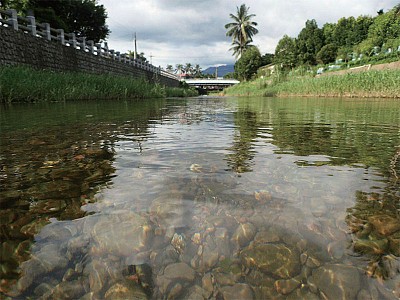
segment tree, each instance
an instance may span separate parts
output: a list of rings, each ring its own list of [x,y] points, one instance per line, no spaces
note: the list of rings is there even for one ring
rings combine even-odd
[[[137,53],[136,58],[137,59],[142,61],[145,62],[147,61],[147,58],[145,57],[145,53],[143,52],[139,53]],[[128,51],[128,55],[132,58],[136,57],[135,56],[134,51]]]
[[[245,80],[245,81],[251,78],[253,74],[255,74],[260,66],[262,61],[261,55],[259,50],[257,47],[253,46],[246,50],[235,64],[234,69],[235,67],[235,71],[236,77],[240,80]]]
[[[395,39],[400,37],[400,16],[399,12],[400,8],[398,4],[393,9],[386,13],[377,16],[374,21],[369,28],[368,33],[368,39],[376,46],[380,47],[389,39]]]
[[[26,15],[32,11],[38,23],[49,23],[52,28],[61,29],[68,33],[75,33],[77,37],[84,37],[95,42],[105,39],[109,35],[110,31],[106,23],[107,15],[105,7],[102,5],[97,4],[97,0],[2,0],[2,4],[4,3],[6,8],[13,8],[21,12]]]
[[[261,66],[263,66],[268,65],[272,63],[274,59],[274,54],[270,53],[267,53],[262,56]]]
[[[0,0],[0,8],[7,9],[14,9],[18,11],[22,11],[26,10],[28,3],[29,5],[29,0]]]
[[[317,60],[317,62],[324,64],[327,64],[331,62],[334,62],[337,56],[337,53],[338,49],[336,45],[331,43],[324,46],[321,49],[317,54],[316,56]]]
[[[185,74],[191,75],[193,72],[193,68],[191,63],[186,63],[184,69]]]
[[[184,67],[182,64],[176,64],[175,69],[176,67],[175,72],[175,73],[180,74],[178,75],[182,74]]]
[[[251,43],[251,41],[247,41],[243,44],[239,43],[239,41],[236,41],[232,42],[232,47],[228,50],[233,51],[233,54],[237,60],[246,50],[247,49],[253,46],[253,45],[249,44]]]
[[[282,68],[287,69],[292,68],[297,65],[298,61],[297,60],[298,53],[297,55],[297,48],[296,41],[295,39],[288,36],[289,35],[284,35],[282,39],[279,41],[275,50],[274,63],[281,65]]]
[[[194,76],[197,77],[201,77],[202,75],[202,69],[199,64],[196,64],[194,68]]]
[[[257,26],[257,23],[251,20],[256,14],[248,14],[249,8],[244,3],[239,7],[237,7],[237,11],[236,15],[230,13],[230,18],[234,21],[225,25],[225,29],[227,29],[226,36],[232,37],[232,43],[233,47],[229,50],[233,50],[236,57],[242,55],[244,51],[248,48],[253,36],[258,33],[258,29],[254,26]]]
[[[166,71],[171,72],[173,72],[173,66],[169,64],[166,66]]]
[[[325,43],[328,44],[335,43],[334,38],[334,34],[336,26],[336,24],[332,23],[325,23],[322,28],[324,39]]]
[[[298,57],[299,61],[303,64],[316,65],[316,55],[321,48],[324,44],[324,40],[323,33],[322,29],[319,29],[317,24],[315,20],[307,20],[306,23],[305,28],[303,28],[299,34],[297,39]]]

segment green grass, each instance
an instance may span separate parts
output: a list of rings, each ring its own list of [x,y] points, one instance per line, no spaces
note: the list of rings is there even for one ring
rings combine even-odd
[[[36,70],[24,67],[2,67],[0,70],[0,102],[34,102],[55,101],[78,100],[105,99],[137,99],[166,97],[170,94],[178,95],[179,88],[170,88],[155,84],[150,83],[144,79],[133,78],[128,76],[104,75],[96,75],[83,73],[67,72],[62,73],[45,70]],[[184,95],[183,90],[180,94]]]
[[[251,96],[307,96],[330,97],[377,97],[400,98],[400,70],[385,70],[383,71],[370,71],[366,72],[349,74],[317,77],[304,76],[300,77],[287,77],[276,80],[257,79],[253,81],[240,84],[229,88],[224,91],[224,95]]]
[[[170,88],[166,88],[166,96],[169,97],[191,97],[198,96],[198,91],[193,88],[184,87],[182,88],[178,88],[168,87]]]

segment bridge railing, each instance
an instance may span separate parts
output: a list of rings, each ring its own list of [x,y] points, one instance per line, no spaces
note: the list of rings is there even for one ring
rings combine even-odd
[[[5,10],[0,9],[0,26],[9,27],[17,31],[21,31],[27,34],[50,41],[56,41],[65,46],[70,47],[102,57],[122,62],[143,70],[149,71],[162,76],[177,80],[180,80],[176,75],[165,71],[158,67],[156,67],[146,61],[132,58],[128,53],[122,53],[109,48],[107,42],[99,43],[95,43],[91,40],[88,40],[84,37],[78,37],[73,33],[65,33],[63,29],[55,29],[50,27],[50,24],[46,23],[37,23],[34,16],[23,17],[18,15],[16,10],[13,9]]]

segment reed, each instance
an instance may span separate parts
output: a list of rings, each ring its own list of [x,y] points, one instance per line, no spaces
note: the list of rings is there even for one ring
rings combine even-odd
[[[144,79],[131,78],[126,76],[104,75],[96,75],[83,73],[67,72],[62,73],[43,70],[36,70],[24,67],[2,67],[0,70],[0,102],[32,102],[55,101],[78,100],[107,99],[137,99],[166,97],[170,92],[171,88],[167,88],[158,84],[154,84],[150,83]]]
[[[193,88],[186,87],[178,88],[167,87],[166,90],[166,96],[169,97],[190,97],[199,96],[198,91]]]
[[[253,81],[239,84],[239,85],[229,88],[224,91],[224,95],[253,96],[306,96],[329,97],[375,97],[400,98],[400,70],[384,70],[382,71],[371,71],[351,74],[314,77],[305,76],[293,78],[288,77],[283,80],[273,80],[257,79]]]

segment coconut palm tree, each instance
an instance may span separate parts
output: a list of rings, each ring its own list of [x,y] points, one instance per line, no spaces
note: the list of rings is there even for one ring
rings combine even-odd
[[[237,60],[247,49],[249,49],[250,47],[254,47],[254,45],[250,45],[251,41],[247,41],[243,44],[241,44],[237,41],[233,41],[232,43],[232,47],[228,50],[233,51],[233,54]]]
[[[237,15],[230,14],[230,18],[234,21],[225,25],[225,29],[227,29],[226,36],[232,37],[232,43],[235,49],[235,45],[238,46],[239,51],[239,57],[248,46],[251,41],[252,43],[252,37],[258,33],[258,29],[254,26],[257,26],[257,23],[251,20],[256,14],[248,14],[249,8],[244,3],[239,7],[237,7]]]
[[[196,77],[200,77],[202,74],[202,69],[199,64],[196,64],[194,68],[194,74]]]
[[[180,75],[180,73],[181,75],[184,67],[182,64],[176,64],[175,68],[176,66],[175,73],[176,73]]]
[[[185,74],[191,75],[193,72],[193,68],[191,63],[186,63],[185,68],[184,66],[184,70]]]

